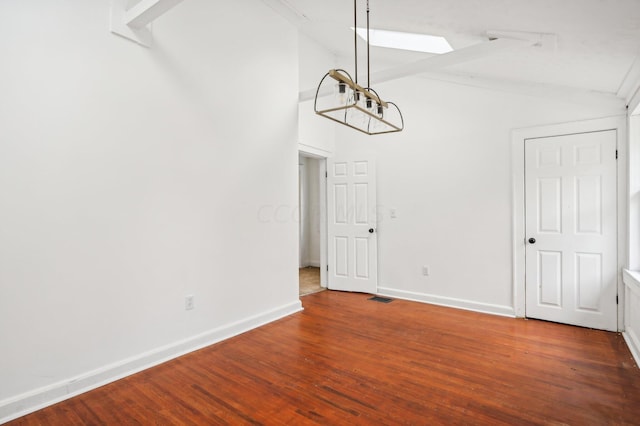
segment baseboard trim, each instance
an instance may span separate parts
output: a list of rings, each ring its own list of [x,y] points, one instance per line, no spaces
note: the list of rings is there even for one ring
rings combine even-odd
[[[203,348],[235,336],[303,310],[301,302],[299,300],[283,306],[194,336],[103,367],[54,384],[7,399],[0,402],[0,424],[5,423],[46,407],[163,363],[199,349]]]
[[[640,368],[640,341],[633,331],[634,330],[628,330],[623,332],[622,333],[623,337],[636,363],[636,367]]]
[[[516,317],[514,307],[482,303],[460,299],[440,296],[422,293],[412,292],[382,287],[378,287],[378,294],[385,296],[426,303],[442,306],[501,316],[510,317]]]

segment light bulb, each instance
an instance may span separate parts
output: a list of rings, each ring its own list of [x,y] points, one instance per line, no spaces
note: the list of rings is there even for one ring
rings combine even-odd
[[[374,107],[375,102],[370,98],[366,98],[365,105],[366,105],[366,109],[370,112],[372,112],[375,110]]]
[[[363,98],[363,93],[360,91],[356,90],[354,93],[354,102],[356,105],[360,105]]]
[[[336,99],[339,104],[345,104],[348,98],[347,87],[346,83],[345,83],[341,81],[336,84],[335,93]]]
[[[361,94],[359,105],[362,109],[366,109],[366,101],[367,99],[363,91]]]

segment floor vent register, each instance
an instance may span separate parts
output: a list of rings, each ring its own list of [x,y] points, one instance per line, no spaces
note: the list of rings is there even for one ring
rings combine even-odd
[[[368,299],[369,300],[382,303],[389,303],[393,301],[393,299],[384,297],[376,296],[374,296]]]

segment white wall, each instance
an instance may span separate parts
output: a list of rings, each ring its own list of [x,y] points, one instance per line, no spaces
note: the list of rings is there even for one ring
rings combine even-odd
[[[299,131],[298,138],[300,151],[324,157],[331,157],[335,148],[335,127],[332,122],[316,115],[314,111],[314,99],[300,102],[299,107]],[[301,92],[311,89],[315,91],[322,77],[331,69],[335,67],[335,56],[315,41],[300,33],[299,38],[299,88]]]
[[[320,230],[321,226],[320,221],[320,165],[319,160],[314,158],[301,156],[299,163],[302,164],[302,177],[300,183],[300,244],[301,258],[300,267],[305,267],[309,266],[320,267]]]
[[[383,84],[376,88],[382,97],[399,105],[405,117],[405,130],[400,133],[377,136],[364,136],[345,127],[337,128],[336,157],[367,151],[376,155],[378,160],[379,266],[379,289],[382,293],[490,312],[513,315],[512,252],[512,195],[510,131],[517,128],[602,117],[621,113],[624,107],[612,110],[464,86],[418,78],[409,78]],[[430,276],[422,276],[422,265],[429,266]],[[397,209],[397,219],[391,219],[389,213],[390,208]]]
[[[307,264],[316,267],[320,267],[321,258],[320,253],[321,228],[320,199],[321,195],[320,190],[320,160],[313,158],[309,158],[307,171],[309,184],[308,188],[309,192],[309,235]]]
[[[185,1],[153,24],[155,47],[148,50],[108,32],[109,1],[68,0],[64,2],[7,0],[0,2],[0,270],[0,420],[188,350],[300,309],[296,270],[297,222],[275,217],[275,205],[294,206],[297,201],[297,139],[298,51],[296,30],[259,0],[236,2]],[[196,310],[184,311],[184,296],[194,294]]]

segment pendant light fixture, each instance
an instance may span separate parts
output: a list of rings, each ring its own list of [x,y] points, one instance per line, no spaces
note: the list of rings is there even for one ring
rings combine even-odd
[[[357,0],[354,0],[354,39],[355,81],[348,72],[342,69],[332,69],[321,79],[316,92],[314,107],[316,113],[337,122],[369,135],[389,133],[402,131],[404,127],[403,117],[397,105],[392,102],[384,101],[371,86],[370,82],[369,7],[369,0],[366,1],[367,59],[367,86],[363,87],[358,84],[357,30]],[[324,94],[326,93],[333,93],[333,96]]]

